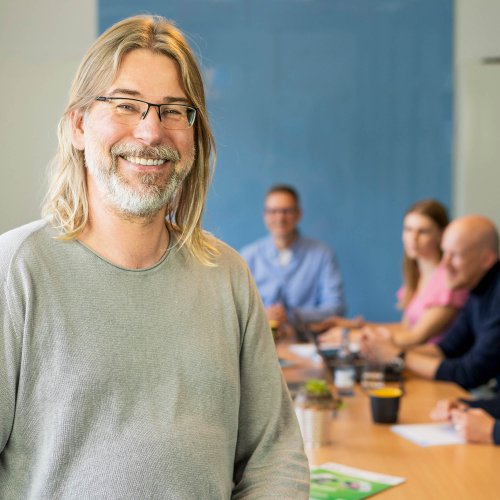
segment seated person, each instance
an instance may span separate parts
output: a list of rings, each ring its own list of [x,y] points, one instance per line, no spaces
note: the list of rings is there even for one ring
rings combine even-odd
[[[403,366],[424,378],[450,381],[456,383],[469,390],[487,383],[491,379],[500,375],[500,264],[498,260],[498,233],[493,223],[484,217],[478,216],[466,216],[457,219],[450,224],[444,232],[442,244],[443,252],[443,261],[449,287],[453,289],[465,288],[470,291],[469,299],[455,321],[447,331],[443,339],[436,344],[428,344],[410,349],[405,353],[393,342],[389,331],[384,328],[368,327],[363,330],[361,349],[363,355],[371,360]]]
[[[464,400],[451,399],[439,401],[430,416],[435,420],[440,421],[448,421],[452,422],[455,428],[464,439],[469,442],[482,443],[489,443],[500,444],[500,396],[492,399]]]
[[[444,331],[451,323],[468,298],[467,290],[451,290],[446,281],[446,274],[444,266],[440,264],[442,254],[440,246],[443,232],[449,221],[446,208],[434,199],[420,200],[410,207],[406,213],[403,222],[402,240],[404,249],[403,268],[403,285],[397,293],[399,301],[398,305],[403,311],[402,322],[384,325],[390,332],[392,341],[402,349],[427,342],[435,343],[441,338]],[[359,328],[367,324],[362,319],[348,320],[333,317],[328,319],[322,324],[314,326],[320,330],[330,325],[352,328]],[[333,341],[337,339],[338,331],[334,330],[321,336],[322,341]]]
[[[333,251],[321,242],[306,238],[299,233],[297,227],[302,215],[298,193],[291,186],[279,185],[271,188],[266,195],[264,210],[264,221],[270,235],[243,248],[240,253],[245,259],[255,280],[267,312],[268,319],[276,321],[282,326],[295,323],[296,317],[305,322],[320,321],[331,315],[342,315],[345,310],[343,287],[340,271]]]

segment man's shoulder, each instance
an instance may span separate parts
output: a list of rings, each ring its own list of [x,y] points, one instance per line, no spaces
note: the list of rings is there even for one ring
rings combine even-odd
[[[489,296],[490,306],[494,311],[499,311],[500,303],[500,261],[497,261],[492,270],[492,275],[493,273],[492,279],[490,283],[490,289],[487,295]],[[500,311],[499,314],[500,317]]]
[[[30,239],[34,235],[47,226],[47,222],[44,220],[38,220],[28,224],[15,228],[0,235],[0,269],[5,270],[10,264],[13,258],[18,252]]]
[[[334,254],[333,249],[329,245],[322,241],[308,237],[300,236],[297,242],[300,247],[305,251],[315,252],[330,255]]]
[[[493,279],[493,286],[494,286],[498,289],[500,289],[500,260],[499,259],[494,265],[492,269]]]
[[[492,302],[496,304],[500,303],[500,261],[497,261],[488,271],[477,286],[471,292],[471,297],[475,297],[479,303],[488,302]]]
[[[268,248],[272,241],[270,237],[266,236],[255,241],[249,244],[242,247],[239,253],[246,259],[253,257],[260,254],[264,249]]]
[[[228,244],[221,240],[210,234],[206,234],[206,237],[209,238],[210,244],[217,250],[218,254],[215,258],[214,262],[217,267],[233,266],[240,267],[246,267],[244,260],[240,254],[232,247]]]

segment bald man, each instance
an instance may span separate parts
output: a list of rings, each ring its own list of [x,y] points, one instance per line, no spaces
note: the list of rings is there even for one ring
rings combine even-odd
[[[458,218],[446,228],[442,241],[443,259],[450,288],[454,289],[463,288],[470,290],[470,296],[465,306],[440,343],[421,346],[403,352],[391,342],[389,332],[383,328],[366,328],[362,340],[362,352],[365,357],[408,369],[425,378],[455,382],[466,389],[473,389],[500,375],[500,283],[499,244],[498,233],[493,223],[484,217],[475,215]]]

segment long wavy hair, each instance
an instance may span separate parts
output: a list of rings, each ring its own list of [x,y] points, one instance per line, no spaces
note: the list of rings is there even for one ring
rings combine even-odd
[[[205,265],[213,265],[214,258],[218,253],[214,239],[200,228],[207,194],[215,162],[215,145],[208,119],[202,77],[195,58],[185,38],[172,22],[162,17],[146,15],[128,18],[112,26],[97,39],[87,52],[77,72],[71,87],[69,100],[58,126],[58,150],[50,166],[49,185],[41,214],[59,231],[59,238],[63,240],[73,240],[81,233],[88,221],[89,213],[84,158],[83,152],[73,148],[71,113],[78,110],[86,111],[94,101],[95,97],[105,92],[111,85],[115,78],[124,54],[137,49],[146,49],[173,59],[178,63],[185,92],[197,111],[194,127],[196,154],[193,166],[183,183],[176,198],[167,208],[166,219],[170,227],[178,236],[179,247],[186,246],[190,253]]]
[[[428,216],[442,232],[449,223],[449,218],[446,208],[439,202],[433,199],[424,199],[413,204],[405,213],[405,217],[411,213],[415,213]],[[420,274],[416,260],[409,258],[405,252],[402,266],[404,291],[402,297],[398,304],[398,308],[405,309],[412,299],[416,292],[420,278]],[[439,255],[442,256],[441,248],[438,246]]]

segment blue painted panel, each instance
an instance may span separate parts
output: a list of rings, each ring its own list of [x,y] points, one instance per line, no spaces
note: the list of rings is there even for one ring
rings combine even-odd
[[[197,52],[205,74],[209,109],[217,140],[218,166],[209,198],[205,226],[237,249],[265,233],[261,220],[262,198],[269,185],[280,181],[294,184],[301,192],[305,214],[301,227],[305,234],[324,240],[336,248],[344,275],[350,314],[362,314],[373,320],[395,320],[394,293],[400,282],[400,230],[403,212],[416,199],[433,196],[450,205],[452,118],[452,0],[335,0],[159,1],[108,0],[99,5],[99,24],[101,31],[125,16],[148,12],[157,13],[175,20],[188,35]]]

